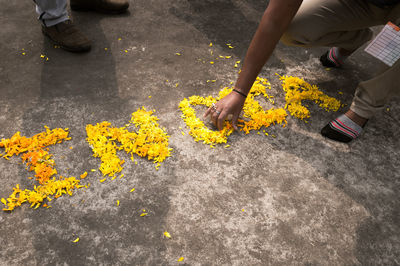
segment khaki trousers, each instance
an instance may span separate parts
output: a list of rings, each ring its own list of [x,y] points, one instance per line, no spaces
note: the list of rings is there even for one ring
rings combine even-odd
[[[400,4],[386,8],[381,8],[369,3],[365,0],[304,0],[300,8],[288,29],[281,39],[282,42],[288,45],[304,47],[323,46],[343,48],[350,51],[354,51],[372,38],[373,34],[369,27],[379,25],[383,25],[390,21],[396,24],[400,24]],[[350,109],[359,115],[365,118],[370,118],[379,110],[383,108],[392,95],[400,95],[400,59],[391,68],[387,67],[373,79],[362,82],[357,87],[353,101]]]

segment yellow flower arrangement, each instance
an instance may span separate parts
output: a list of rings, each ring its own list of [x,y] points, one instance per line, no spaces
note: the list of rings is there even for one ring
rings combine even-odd
[[[323,108],[327,111],[337,111],[341,106],[341,102],[335,98],[327,96],[323,92],[319,90],[318,86],[309,84],[303,79],[297,77],[287,76],[280,76],[280,80],[282,81],[282,87],[286,94],[285,98],[286,102],[285,109],[288,109],[291,115],[296,117],[300,119],[309,118],[310,114],[309,110],[301,104],[302,100],[309,100],[313,101]]]
[[[131,155],[131,160],[134,161],[133,155],[136,154],[142,157],[146,157],[151,160],[156,164],[156,170],[161,164],[171,153],[171,149],[168,142],[169,138],[165,129],[161,128],[157,122],[158,118],[153,115],[153,111],[148,111],[143,107],[132,114],[131,122],[124,127],[118,128],[112,127],[110,122],[105,121],[94,125],[90,124],[86,126],[87,140],[93,151],[93,156],[101,159],[100,171],[105,175],[113,176],[117,173],[122,172],[124,161],[119,158],[117,154],[117,150],[123,150]],[[131,132],[126,129],[131,123],[140,129],[136,132]],[[119,147],[116,142],[120,143]]]
[[[225,87],[219,92],[219,96],[215,98],[211,96],[204,97],[196,96],[192,96],[184,99],[180,102],[179,106],[182,112],[182,118],[190,130],[189,133],[196,141],[200,141],[213,147],[214,144],[227,143],[227,138],[233,131],[232,125],[226,121],[222,130],[218,131],[211,130],[206,127],[203,121],[196,117],[196,111],[190,106],[201,105],[210,106],[230,93],[233,89],[233,87]],[[270,83],[264,78],[257,77],[244,104],[243,110],[244,112],[244,117],[250,120],[239,120],[241,129],[243,131],[247,134],[252,130],[259,130],[262,126],[267,127],[273,124],[279,124],[286,123],[286,118],[287,114],[285,110],[281,108],[277,109],[272,108],[272,109],[265,111],[255,99],[256,96],[262,95],[266,98],[272,98],[267,94],[266,89],[270,89]]]
[[[287,76],[279,76],[282,81],[282,87],[286,94],[285,98],[286,102],[285,108],[272,108],[268,110],[264,110],[260,104],[255,98],[261,95],[269,100],[274,105],[273,97],[267,94],[266,89],[271,89],[271,86],[267,79],[263,78],[257,77],[246,99],[243,109],[244,114],[243,116],[247,120],[240,120],[238,126],[247,134],[252,130],[259,130],[263,127],[268,127],[273,124],[281,124],[286,125],[287,109],[291,115],[300,119],[309,118],[310,114],[309,110],[301,104],[301,100],[312,100],[327,111],[336,111],[341,107],[341,103],[336,99],[328,96],[321,92],[316,85],[311,85],[302,79],[297,77]],[[219,96],[215,98],[211,96],[204,97],[196,96],[185,98],[180,102],[179,106],[182,112],[182,118],[190,130],[189,133],[196,141],[200,141],[213,147],[214,144],[226,143],[228,137],[233,131],[231,124],[226,121],[222,130],[218,131],[211,130],[206,127],[203,121],[196,117],[196,111],[190,106],[203,105],[209,107],[227,95],[232,91],[233,87],[225,87],[219,92]]]
[[[53,176],[57,174],[57,170],[54,168],[55,164],[47,150],[44,150],[45,147],[59,143],[65,140],[71,140],[68,136],[68,129],[57,128],[52,130],[45,126],[46,131],[38,134],[30,138],[23,136],[18,132],[9,139],[2,139],[0,143],[0,148],[5,148],[5,154],[0,155],[6,159],[14,155],[22,154],[22,160],[27,164],[29,171],[34,171],[36,179],[40,183],[39,187],[35,185],[33,190],[26,189],[22,190],[18,184],[13,189],[13,193],[6,199],[2,198],[1,201],[5,206],[4,211],[11,211],[25,202],[29,202],[32,207],[38,208],[46,198],[49,202],[52,199],[48,196],[54,195],[55,199],[64,194],[72,195],[73,188],[81,188],[80,181],[73,177],[65,178],[61,176],[57,179]],[[45,202],[44,207],[49,207]]]

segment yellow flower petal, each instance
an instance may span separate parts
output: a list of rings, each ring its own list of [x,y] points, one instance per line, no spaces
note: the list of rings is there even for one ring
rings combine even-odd
[[[79,237],[77,238],[71,242],[76,243],[80,240],[80,239]]]
[[[87,177],[88,172],[87,174],[86,170],[81,176],[80,174],[80,178],[83,179],[86,177]]]
[[[165,237],[170,238],[171,238],[171,236],[169,232],[165,231],[164,234]]]

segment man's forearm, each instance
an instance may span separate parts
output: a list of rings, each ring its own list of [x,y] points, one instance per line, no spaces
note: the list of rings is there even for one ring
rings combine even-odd
[[[243,67],[235,86],[237,89],[246,94],[248,93],[257,76],[272,53],[276,45],[293,18],[301,4],[302,0],[271,0],[263,16],[256,32],[250,44],[245,58]]]

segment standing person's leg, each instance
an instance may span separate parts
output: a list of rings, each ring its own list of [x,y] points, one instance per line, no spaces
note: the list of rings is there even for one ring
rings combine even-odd
[[[49,27],[53,26],[57,24],[65,21],[69,19],[69,18],[67,10],[67,0],[33,0],[36,4],[36,11],[39,17],[38,18],[42,22],[44,26]]]
[[[64,49],[74,52],[85,52],[90,50],[91,46],[90,40],[82,33],[75,26],[69,18],[67,10],[67,0],[35,0],[36,6],[36,10],[42,23],[42,32],[57,44],[61,46]]]

